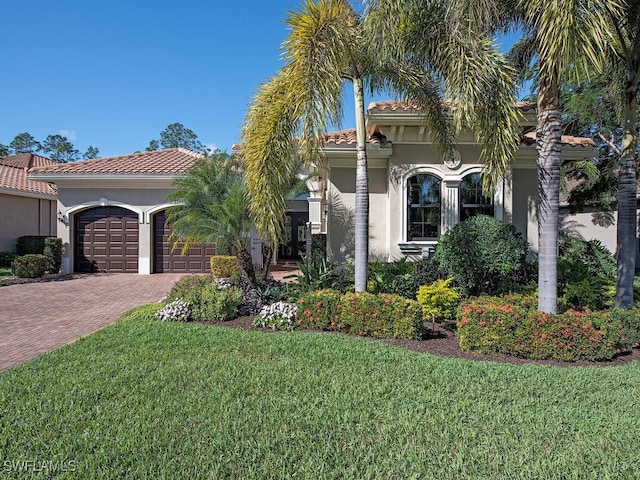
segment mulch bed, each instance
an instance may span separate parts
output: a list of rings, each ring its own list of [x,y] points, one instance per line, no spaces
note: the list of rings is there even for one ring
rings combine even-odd
[[[508,356],[492,356],[460,351],[458,340],[453,331],[437,325],[433,331],[430,322],[427,327],[427,337],[423,340],[377,339],[369,339],[373,341],[378,341],[421,353],[427,353],[439,356],[477,361],[487,361],[511,364],[524,364],[547,365],[562,367],[589,366],[600,366],[604,367],[624,365],[634,360],[640,360],[640,349],[634,348],[631,353],[619,355],[610,361],[600,362],[581,361],[571,362],[548,360],[531,360]],[[252,325],[253,316],[244,316],[225,322],[218,322],[214,324],[227,327],[266,332],[272,332],[272,330],[257,328]],[[340,334],[335,332],[327,332],[327,334]]]
[[[56,281],[72,280],[75,277],[71,274],[61,274],[47,274],[42,277],[38,278],[21,278],[13,276],[0,278],[0,287],[4,286],[20,284],[29,283],[38,283]]]

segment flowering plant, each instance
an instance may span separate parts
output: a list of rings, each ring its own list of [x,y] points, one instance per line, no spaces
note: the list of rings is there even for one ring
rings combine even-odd
[[[191,316],[191,304],[183,299],[178,299],[167,304],[162,308],[156,312],[155,317],[161,321],[179,321],[186,322],[190,320]]]
[[[228,288],[232,286],[232,284],[229,278],[217,278],[213,281],[220,289],[224,289]]]
[[[296,325],[294,321],[296,317],[297,306],[296,304],[280,301],[269,305],[263,306],[260,312],[255,318],[253,322],[253,326],[264,328],[270,328],[274,330],[293,330]]]

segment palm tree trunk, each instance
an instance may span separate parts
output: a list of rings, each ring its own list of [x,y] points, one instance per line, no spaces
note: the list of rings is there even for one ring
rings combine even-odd
[[[369,194],[368,175],[364,103],[363,82],[362,78],[357,77],[353,79],[356,123],[357,149],[356,178],[355,219],[355,292],[366,291],[368,274],[369,228]]]
[[[559,197],[561,154],[561,125],[559,105],[560,90],[556,79],[540,79],[538,103],[537,134],[538,168],[538,256],[539,263],[538,272],[538,285],[539,293],[538,310],[543,312],[552,313],[557,313],[557,266],[559,223]]]
[[[633,287],[635,270],[637,223],[637,204],[636,161],[635,152],[637,143],[636,126],[637,96],[638,90],[635,71],[629,73],[625,95],[625,110],[624,127],[618,184],[617,251],[617,260],[616,307],[630,307],[633,303]]]
[[[256,285],[256,279],[255,272],[251,255],[246,248],[243,247],[236,250],[236,257],[240,266],[240,267],[247,277],[251,285],[254,286]]]

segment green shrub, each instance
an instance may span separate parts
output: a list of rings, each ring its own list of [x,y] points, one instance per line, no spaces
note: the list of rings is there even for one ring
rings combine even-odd
[[[442,280],[437,280],[429,285],[420,286],[417,295],[417,300],[422,310],[424,321],[446,320],[454,320],[457,308],[460,304],[461,296],[457,290],[450,286],[453,278]]]
[[[219,281],[210,275],[189,275],[182,278],[174,284],[167,296],[166,302],[168,302],[179,299],[194,299],[199,302],[200,294],[201,290],[207,285],[211,284],[215,284]]]
[[[392,294],[372,294],[367,292],[342,294],[334,290],[310,292],[298,301],[297,316],[297,322],[301,327],[325,330],[337,330],[345,333],[382,338],[393,338],[418,339],[422,337],[423,327],[421,310],[417,302]]]
[[[633,311],[617,309],[596,312],[569,310],[561,314],[553,315],[537,311],[534,297],[506,296],[504,297],[478,297],[462,303],[458,311],[458,334],[462,350],[488,354],[505,354],[532,359],[550,359],[570,361],[583,360],[607,360],[622,352],[628,352],[632,346],[631,329],[637,322]]]
[[[17,257],[17,254],[12,252],[4,251],[0,251],[0,268],[10,268],[14,259]]]
[[[588,309],[595,310],[601,310],[605,308],[613,306],[615,298],[615,281],[605,278],[597,276],[586,277],[578,281],[564,285],[562,289],[562,293],[558,298],[558,305],[561,310],[573,309],[582,310]]]
[[[319,252],[312,252],[311,258],[302,260],[298,265],[301,274],[297,276],[297,281],[291,284],[291,292],[294,297],[299,297],[309,292],[318,290],[333,289],[344,291],[343,288],[348,288],[348,285],[353,285],[353,269],[345,266],[351,273],[347,273],[346,277],[341,275],[341,270],[336,263],[327,261]]]
[[[16,247],[17,255],[22,256],[29,254],[43,254],[45,246],[45,241],[48,236],[32,235],[27,235],[19,237],[17,240]]]
[[[62,247],[62,239],[55,237],[47,237],[45,240],[45,246],[43,252],[44,255],[47,259],[47,270],[51,273],[58,273],[60,270],[62,262],[62,256],[63,252]]]
[[[120,316],[119,321],[147,321],[154,320],[157,312],[163,307],[163,303],[154,303],[150,304],[144,305],[131,309]]]
[[[378,338],[420,339],[423,334],[422,312],[416,301],[407,299],[393,294],[373,294],[366,292],[346,293],[340,299],[338,320],[343,330],[347,333]]]
[[[525,262],[528,251],[527,243],[515,226],[485,215],[478,215],[470,218],[456,225],[439,239],[434,258],[440,268],[448,276],[454,277],[463,294],[472,295],[495,292],[500,284],[518,278],[525,267]]]
[[[561,235],[559,242],[558,271],[558,288],[559,292],[558,301],[560,308],[592,309],[597,310],[613,306],[615,299],[615,288],[616,262],[611,252],[598,241],[594,240],[587,241],[566,235]]]
[[[236,257],[235,256],[219,255],[213,255],[210,259],[211,274],[217,278],[234,278],[240,274],[241,270]]]
[[[255,284],[251,284],[245,275],[241,275],[231,280],[231,285],[238,288],[242,291],[242,302],[239,308],[238,315],[243,316],[254,315],[259,313],[262,307],[283,300],[288,300],[290,296],[290,292],[288,288],[291,284],[287,284],[273,279],[263,279],[257,278]]]
[[[312,291],[302,296],[297,303],[296,321],[301,327],[322,330],[340,330],[342,327],[339,320],[339,312],[338,305],[340,304],[341,292],[331,289],[322,289],[324,290]]]
[[[391,262],[373,262],[369,263],[369,273],[367,285],[367,290],[371,293],[390,293],[389,289],[392,282],[396,277],[401,277],[410,276],[415,268],[411,262],[407,262],[405,257],[399,261]]]
[[[616,271],[617,267],[615,258],[608,249],[601,244],[598,240],[591,240],[587,241],[566,235],[561,235],[559,239],[558,274],[558,283],[562,286],[571,283],[576,283],[588,277],[598,277],[608,279],[614,279],[616,275]]]
[[[226,321],[235,318],[238,313],[239,307],[242,302],[242,291],[236,287],[230,286],[222,286],[215,284],[209,284],[202,289],[199,304],[193,304],[191,315],[195,321]]]
[[[19,256],[14,259],[12,263],[12,271],[14,275],[20,278],[40,278],[45,274],[47,267],[47,259],[44,255],[38,254],[28,254],[23,256]]]
[[[396,275],[390,282],[387,288],[387,293],[392,293],[397,294],[409,299],[417,299],[417,293],[420,286],[430,284],[445,276],[439,269],[437,264],[431,258],[420,262],[406,263],[412,267],[411,271],[403,275]]]
[[[631,343],[635,347],[640,347],[640,305],[636,304],[630,311],[631,315],[626,314],[630,310],[618,308],[612,310],[612,318],[617,320],[623,327],[623,334]]]
[[[242,291],[226,282],[209,275],[190,275],[182,278],[173,286],[166,299],[167,303],[177,300],[187,301],[191,306],[191,319],[198,321],[218,321],[229,320],[238,314],[238,310],[242,300]]]

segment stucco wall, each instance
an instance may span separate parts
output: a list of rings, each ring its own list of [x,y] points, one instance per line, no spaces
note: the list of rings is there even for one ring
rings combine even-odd
[[[511,211],[511,221],[527,240],[531,251],[537,254],[538,248],[537,215],[536,209],[537,195],[537,174],[535,168],[514,168],[512,172],[511,185],[511,200],[512,204]]]
[[[25,235],[40,235],[57,236],[56,202],[52,200],[5,194],[0,194],[0,251],[16,252],[16,241],[18,237]]]
[[[355,185],[356,169],[351,167],[335,167],[331,169],[327,195],[329,207],[328,221],[327,248],[328,255],[331,260],[341,262],[354,260],[355,200]],[[371,260],[387,260],[389,219],[388,208],[387,175],[387,168],[369,168],[369,235],[369,255]]]
[[[617,248],[616,243],[617,239],[616,226],[615,222],[612,226],[607,227],[603,227],[593,224],[592,219],[592,214],[589,212],[579,213],[571,215],[566,211],[561,211],[561,229],[569,233],[575,234],[585,240],[597,239],[615,255]],[[614,220],[618,217],[614,212]]]

